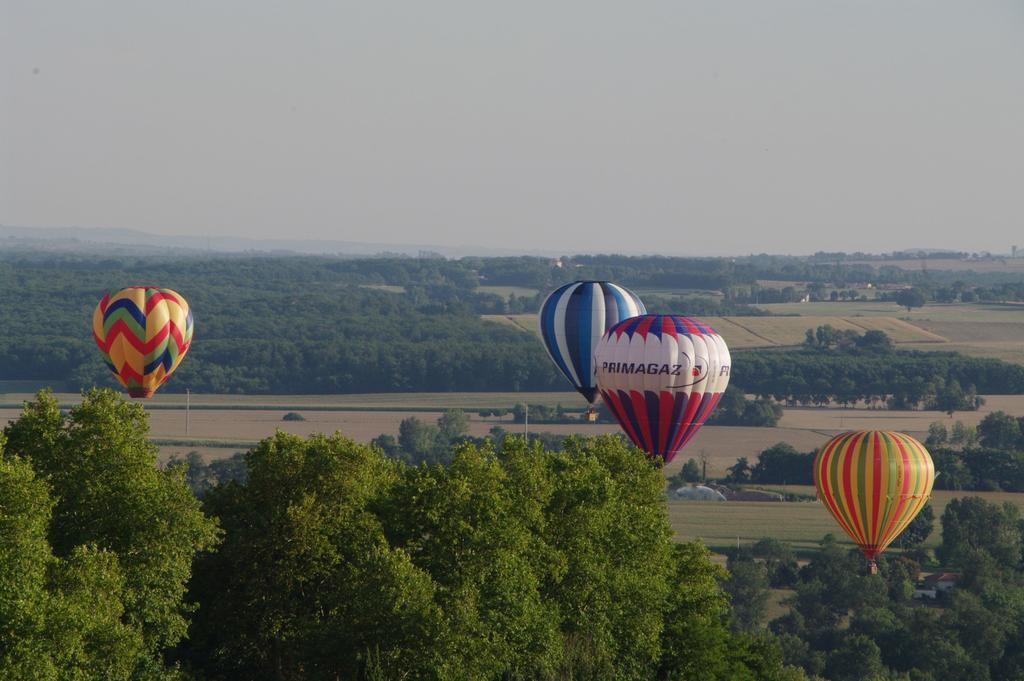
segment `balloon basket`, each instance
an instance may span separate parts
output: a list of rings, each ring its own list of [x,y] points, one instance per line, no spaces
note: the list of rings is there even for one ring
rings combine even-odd
[[[588,422],[595,423],[597,420],[597,412],[593,407],[589,407],[585,414],[585,420]]]
[[[867,562],[868,575],[878,575],[878,569],[877,562],[872,559]]]

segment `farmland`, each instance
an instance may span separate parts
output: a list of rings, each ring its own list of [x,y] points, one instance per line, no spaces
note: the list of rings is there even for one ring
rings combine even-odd
[[[793,544],[796,549],[813,550],[825,534],[832,533],[841,541],[853,545],[823,506],[816,502],[783,503],[775,502],[713,502],[669,501],[670,522],[678,540],[685,541],[700,538],[710,547],[720,548],[755,542],[764,537],[773,537]],[[993,492],[955,492],[941,490],[933,492],[932,501],[937,526],[925,545],[933,548],[941,542],[941,526],[937,521],[951,499],[964,496],[979,496],[991,502],[1001,503],[1007,500],[1024,510],[1024,494]],[[813,494],[814,488],[790,486],[786,491]]]
[[[146,403],[150,418],[152,437],[175,444],[161,446],[162,457],[198,450],[208,459],[231,455],[239,446],[211,446],[210,440],[225,443],[254,443],[279,429],[301,435],[339,432],[364,443],[383,433],[397,435],[400,421],[413,416],[432,423],[448,408],[461,408],[469,412],[469,434],[479,437],[487,435],[491,428],[497,425],[513,433],[523,432],[523,425],[511,423],[511,417],[482,417],[475,413],[479,409],[509,407],[518,402],[582,408],[582,401],[575,392],[557,393],[449,393],[336,395],[330,396],[254,396],[192,395],[189,429],[185,430],[184,395],[160,394]],[[952,419],[944,414],[930,411],[897,411],[844,408],[787,408],[778,428],[707,426],[701,429],[681,455],[665,467],[666,475],[671,475],[690,457],[708,459],[708,475],[719,476],[741,456],[753,461],[761,451],[778,442],[786,442],[801,451],[811,451],[842,430],[874,428],[903,431],[923,438],[931,422],[976,424],[989,412],[1000,410],[1016,415],[1024,415],[1024,396],[989,396],[979,412],[958,412]],[[531,424],[530,430],[566,434],[594,435],[620,432],[616,425],[581,423],[577,424]],[[0,395],[0,425],[19,416],[21,403],[33,395],[21,393]],[[284,414],[293,411],[303,415],[304,421],[282,421]],[[59,394],[63,406],[79,401],[79,395]]]
[[[840,329],[846,329],[862,333],[868,330],[882,330],[898,343],[943,343],[946,339],[927,330],[893,317],[847,318],[836,316],[791,317],[708,317],[703,319],[723,335],[733,349],[800,345],[804,341],[806,329],[828,324]],[[530,333],[539,333],[535,314],[517,315],[484,315],[483,319],[510,325]]]
[[[519,297],[525,297],[532,298],[538,294],[538,290],[519,286],[494,286],[480,285],[475,290],[480,293],[488,293],[497,295],[506,298],[512,295]]]
[[[827,324],[841,330],[850,330],[860,333],[870,330],[881,330],[903,349],[954,351],[973,356],[988,357],[1024,364],[1024,306],[1009,304],[929,304],[908,314],[906,310],[891,302],[868,301],[864,302],[832,302],[769,304],[759,306],[779,316],[767,317],[709,317],[703,318],[724,336],[732,349],[797,346],[804,341],[806,330]],[[484,319],[512,326],[529,333],[538,333],[535,316],[531,314],[517,315],[484,315]]]

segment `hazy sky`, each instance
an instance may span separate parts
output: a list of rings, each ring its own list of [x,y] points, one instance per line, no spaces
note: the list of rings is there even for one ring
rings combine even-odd
[[[681,254],[882,250],[921,246],[1002,251],[1024,240],[1024,4],[1018,0],[730,0],[643,2],[578,1],[276,2],[253,0],[56,2],[0,0],[0,225],[124,227],[166,234],[244,235],[555,249],[567,252],[650,252]]]

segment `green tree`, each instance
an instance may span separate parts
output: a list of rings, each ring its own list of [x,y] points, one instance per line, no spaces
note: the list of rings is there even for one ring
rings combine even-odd
[[[25,647],[46,646],[47,636],[56,641],[56,678],[157,678],[168,672],[161,661],[162,652],[179,642],[188,628],[187,614],[193,609],[182,599],[196,553],[216,545],[218,533],[215,523],[204,516],[185,482],[183,469],[158,470],[155,447],[149,442],[146,415],[139,405],[126,403],[112,391],[93,390],[85,394],[81,404],[62,414],[53,395],[41,392],[4,431],[8,481],[7,492],[29,494],[33,510],[23,516],[35,571],[42,567],[44,578],[26,576],[26,586],[38,595],[36,614],[50,629],[30,631]],[[45,480],[46,497],[32,480]]]
[[[727,469],[728,473],[727,480],[734,483],[746,483],[750,481],[752,469],[746,457],[740,457],[735,464]]]
[[[962,422],[958,421],[953,426],[949,438],[949,442],[954,445],[965,448],[969,448],[975,446],[978,441],[978,437],[977,428],[973,426],[965,426]]]
[[[832,681],[884,681],[883,668],[880,649],[868,636],[853,634],[845,637],[840,647],[829,655],[826,670],[826,677]]]
[[[1000,565],[1015,568],[1021,564],[1023,542],[1019,509],[1007,501],[1001,505],[989,502],[979,497],[964,497],[951,500],[944,510],[941,520],[943,531],[943,541],[937,551],[938,558],[945,564],[969,568],[986,555],[990,556]]]
[[[390,434],[382,434],[371,440],[370,444],[379,449],[386,455],[393,458],[397,457],[401,451],[398,443],[394,436]]]
[[[1018,420],[1002,411],[997,411],[986,415],[978,425],[977,430],[981,444],[985,447],[995,449],[1019,449],[1022,441],[1022,435],[1020,425]]]
[[[897,541],[901,547],[902,546],[911,548],[919,546],[925,542],[933,530],[934,526],[934,513],[930,503],[926,503],[915,517],[903,531]]]
[[[438,419],[437,426],[440,435],[446,443],[451,443],[467,435],[469,431],[469,420],[465,412],[460,409],[449,409]]]
[[[774,538],[767,537],[761,539],[751,547],[751,554],[755,557],[763,560],[768,574],[770,585],[774,588],[788,587],[793,585],[797,579],[798,566],[795,552],[790,545]]]
[[[682,479],[686,482],[698,482],[701,478],[701,470],[700,466],[696,460],[690,457],[684,464],[681,470]]]
[[[725,624],[729,605],[703,547],[676,547],[670,538],[662,475],[640,453],[613,437],[567,440],[562,452],[547,451],[520,438],[507,438],[501,451],[469,443],[458,446],[449,465],[411,467],[386,459],[379,450],[336,437],[300,438],[280,432],[247,454],[248,482],[214,488],[205,501],[226,528],[224,547],[198,562],[192,592],[201,605],[184,657],[191,670],[217,678],[285,679],[386,678],[583,678],[606,679],[692,678],[676,673],[695,659],[718,671],[701,679],[799,679],[783,667],[776,647],[732,635]]]
[[[201,604],[187,651],[189,665],[210,674],[250,679],[355,677],[365,672],[371,653],[378,672],[387,676],[422,672],[437,665],[445,646],[442,615],[434,601],[436,586],[428,575],[414,565],[406,551],[390,547],[377,516],[367,507],[380,502],[399,479],[396,467],[374,449],[335,436],[303,438],[279,432],[246,455],[250,474],[246,484],[216,488],[206,498],[207,507],[219,518],[227,534],[222,548],[198,561],[191,594]]]
[[[927,298],[923,292],[915,288],[910,289],[904,289],[897,292],[894,299],[901,306],[907,308],[908,313],[914,308],[924,307]]]
[[[424,422],[416,417],[410,417],[400,421],[399,428],[398,446],[403,460],[410,463],[427,462],[432,464],[435,460],[435,454],[438,443],[439,429],[435,426]]]
[[[767,569],[763,562],[746,559],[730,560],[727,567],[729,576],[725,583],[725,588],[732,600],[732,616],[735,628],[744,631],[754,631],[761,627],[767,608],[769,581]]]
[[[894,348],[894,344],[892,340],[884,331],[878,330],[867,330],[857,341],[857,346],[863,349],[881,353],[891,352]]]
[[[115,555],[92,547],[79,546],[63,559],[53,554],[46,535],[54,502],[45,483],[37,478],[28,460],[12,457],[0,460],[0,558],[0,644],[0,665],[4,678],[49,680],[97,678],[114,679],[155,679],[161,676],[159,665],[145,647],[141,630],[123,622],[125,584]]]
[[[948,441],[949,435],[945,424],[938,422],[932,422],[928,428],[928,435],[925,444],[930,447],[937,446],[944,444]]]

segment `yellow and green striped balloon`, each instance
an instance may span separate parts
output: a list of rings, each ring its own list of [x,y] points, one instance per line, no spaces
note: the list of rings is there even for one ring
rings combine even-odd
[[[860,548],[873,568],[875,558],[905,529],[929,499],[935,476],[934,464],[925,446],[906,434],[886,431],[860,431],[840,434],[828,442],[817,454],[814,464],[814,479],[819,498],[843,529]]]

